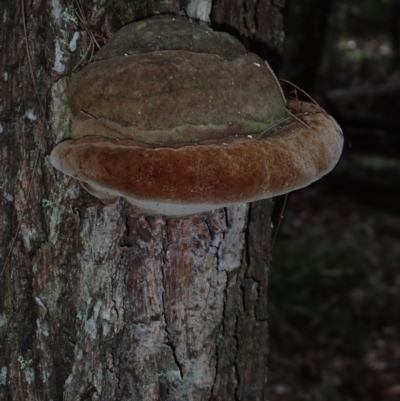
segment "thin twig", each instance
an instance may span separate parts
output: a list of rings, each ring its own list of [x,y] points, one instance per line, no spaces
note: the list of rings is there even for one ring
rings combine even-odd
[[[89,38],[89,44],[87,49],[84,54],[79,61],[72,70],[76,70],[81,63],[86,59],[90,52],[90,56],[87,62],[91,61],[94,54],[95,46],[100,50],[100,46],[96,39],[95,35],[93,33],[90,28],[89,22],[88,20],[83,6],[81,0],[76,0],[75,2],[76,6],[75,13],[80,23],[81,27],[87,34]]]
[[[34,88],[36,95],[44,117],[46,116],[46,114],[44,106],[41,100],[40,99],[39,94],[34,76],[32,62],[29,50],[29,48],[27,30],[26,22],[25,9],[25,1],[21,0],[22,10],[22,16],[24,32],[24,37],[26,45],[28,62],[29,63],[30,73]],[[46,119],[45,120],[46,128],[48,128],[48,123]]]
[[[77,15],[83,26],[92,40],[92,42],[96,45],[99,50],[100,46],[95,37],[93,33],[90,29],[89,23],[84,9],[81,0],[76,0],[76,3],[79,10],[79,14],[78,12]]]
[[[320,110],[324,115],[329,116],[325,109],[310,95],[299,87],[291,82],[287,80],[283,79],[281,79],[281,81],[287,83],[295,88],[295,91],[298,90],[300,91],[310,99],[315,105],[319,107]],[[343,138],[344,136],[343,132],[339,129],[336,128],[336,130]],[[297,96],[297,92],[295,92],[296,94],[296,100],[298,100]],[[288,109],[287,111],[294,116]],[[305,124],[304,121],[303,124]]]
[[[285,110],[295,119],[303,125],[308,129],[312,129],[312,127],[311,127],[304,121],[295,114],[293,113],[288,109]],[[316,130],[315,132],[317,132]]]
[[[89,52],[92,51],[92,54],[89,60],[91,60],[91,59],[93,55],[92,47],[93,46],[89,45],[83,56],[82,56],[80,60],[73,68],[73,70],[76,70],[82,62],[86,59]]]
[[[88,112],[82,109],[79,109],[81,113],[98,122],[102,125],[122,135],[126,138],[136,142],[137,146],[148,147],[151,145],[147,143],[136,138],[130,136],[121,130],[118,129],[109,124],[108,124],[102,120]]]
[[[268,128],[258,135],[257,139],[260,140],[262,136],[271,130],[275,127],[278,126],[283,123],[290,120],[291,118],[289,117],[287,117],[283,119],[278,121],[274,124],[273,125],[268,127]]]
[[[295,89],[300,91],[301,92],[310,99],[313,103],[319,107],[320,107],[321,110],[326,113],[326,112],[322,106],[310,95],[302,89],[293,83],[289,81],[284,79],[280,79],[280,81],[284,82],[294,87]],[[297,95],[296,93],[296,97],[297,99]]]
[[[279,218],[272,242],[271,241],[270,253],[272,253],[277,237],[284,215],[284,213],[286,206],[288,198],[288,193],[285,194],[284,202],[281,209],[280,213]]]
[[[267,62],[267,61],[264,60],[264,62],[269,71],[272,75],[274,79],[278,86],[280,93],[285,104],[287,104],[287,100],[286,99],[282,88],[280,84],[279,80],[270,66]]]

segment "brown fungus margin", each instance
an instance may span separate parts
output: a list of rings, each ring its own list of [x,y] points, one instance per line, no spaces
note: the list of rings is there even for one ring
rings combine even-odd
[[[181,216],[205,211],[238,203],[245,203],[286,193],[307,186],[331,171],[339,159],[343,145],[343,134],[334,119],[316,105],[298,101],[292,101],[287,105],[297,113],[297,118],[275,132],[260,137],[235,135],[220,139],[188,144],[175,144],[147,147],[139,146],[131,140],[120,140],[91,136],[65,141],[58,145],[51,154],[51,162],[60,171],[79,180],[86,190],[105,202],[113,202],[119,197],[123,197],[134,206],[137,214],[160,214],[172,216]]]

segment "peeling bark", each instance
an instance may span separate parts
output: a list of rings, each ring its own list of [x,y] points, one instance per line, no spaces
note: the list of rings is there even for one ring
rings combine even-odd
[[[167,219],[160,217],[133,219],[128,216],[126,204],[122,200],[112,205],[104,206],[84,191],[77,182],[55,171],[49,163],[49,154],[54,145],[69,135],[70,117],[66,97],[69,80],[89,44],[87,35],[75,21],[70,3],[53,0],[17,1],[5,0],[0,5],[1,31],[0,124],[0,270],[4,266],[15,232],[16,240],[0,281],[0,400],[265,400],[267,345],[267,273],[269,256],[271,201],[258,202],[248,206],[240,205],[182,219]],[[124,23],[160,12],[180,13],[186,6],[186,1],[116,2],[84,1],[85,11],[92,30],[99,41],[105,40]],[[251,15],[259,15],[262,6],[270,11],[264,16],[271,19],[270,33],[253,34],[273,50],[281,30],[277,5],[261,1],[246,7],[258,7]],[[33,85],[25,41],[22,9],[25,5],[28,47],[37,89]],[[212,5],[218,8],[222,2],[216,2]]]

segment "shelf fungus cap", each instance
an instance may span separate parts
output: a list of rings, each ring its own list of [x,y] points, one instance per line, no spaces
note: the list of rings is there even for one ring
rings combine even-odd
[[[340,156],[343,144],[343,134],[333,118],[316,105],[298,101],[286,103],[276,80],[269,67],[254,54],[247,54],[242,45],[229,35],[218,33],[180,17],[161,16],[131,24],[123,28],[97,54],[96,61],[89,64],[75,77],[70,90],[70,104],[74,117],[71,138],[57,145],[50,156],[53,166],[69,176],[76,178],[87,191],[105,202],[112,202],[121,196],[134,206],[136,214],[158,214],[172,216],[182,216],[279,195],[308,185],[332,170]]]

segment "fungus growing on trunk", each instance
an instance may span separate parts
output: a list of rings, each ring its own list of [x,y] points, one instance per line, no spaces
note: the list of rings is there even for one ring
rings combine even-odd
[[[182,17],[161,16],[126,25],[97,53],[95,60],[80,71],[71,83],[70,104],[74,117],[71,135],[73,139],[60,143],[51,154],[51,163],[64,173],[77,179],[86,190],[105,202],[113,202],[119,197],[123,197],[134,206],[137,214],[156,214],[179,216],[203,212],[237,203],[243,203],[279,195],[308,185],[332,170],[340,156],[343,144],[343,135],[335,121],[316,105],[298,101],[285,102],[279,85],[269,67],[255,55],[246,51],[239,41],[225,33],[215,32]]]

